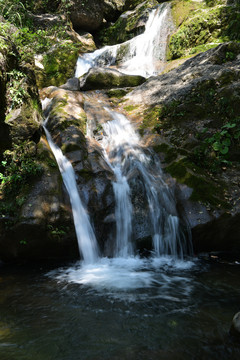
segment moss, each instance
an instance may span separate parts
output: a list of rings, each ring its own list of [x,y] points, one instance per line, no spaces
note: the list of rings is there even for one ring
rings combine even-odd
[[[228,6],[216,6],[212,8],[199,9],[199,10],[192,13],[190,17],[185,19],[182,23],[177,23],[177,25],[181,24],[175,33],[171,36],[169,46],[168,59],[174,59],[196,53],[218,45],[219,43],[234,40],[240,41],[240,7]],[[174,9],[178,7],[177,6],[172,8]]]
[[[125,111],[130,112],[131,112],[139,107],[139,105],[127,105],[129,106],[125,106],[124,109]]]
[[[191,169],[189,169],[189,164],[192,169],[196,169],[195,164],[191,164],[187,159],[184,158],[180,160],[169,165],[166,169],[167,172],[175,178],[176,178],[178,182],[185,184],[193,189],[190,199],[194,201],[198,201],[207,204],[209,204],[214,207],[218,207],[220,206],[226,209],[229,209],[229,204],[222,199],[224,187],[223,185],[218,185],[206,178],[203,174],[203,171],[200,176],[200,174],[193,174]]]
[[[196,2],[189,0],[174,0],[172,3],[172,15],[174,23],[177,26],[175,27],[179,27],[190,15],[195,9],[196,11],[197,6],[199,6],[199,4],[196,4]]]
[[[89,90],[106,89],[129,87],[133,87],[137,86],[141,84],[145,81],[145,78],[141,76],[133,75],[122,75],[116,72],[107,71],[105,72],[98,71],[90,73],[87,77],[86,81],[83,87],[82,86],[82,90]]]
[[[112,97],[119,98],[119,99],[126,95],[130,90],[122,89],[112,89],[108,91],[107,90],[107,94],[110,98]]]
[[[59,86],[63,84],[70,78],[74,75],[74,70],[75,66],[79,53],[80,47],[67,42],[57,45],[56,49],[53,50],[46,53],[43,58],[43,62],[44,70],[37,70],[36,74],[37,82],[38,87],[41,88],[53,85],[54,86]]]
[[[160,114],[162,110],[162,106],[156,106],[148,109],[144,112],[144,117],[141,125],[139,129],[141,135],[143,135],[145,129],[150,128],[151,128],[154,130],[158,123],[159,119],[159,114]]]
[[[167,163],[169,163],[173,161],[177,158],[178,154],[178,153],[177,149],[174,148],[165,143],[164,143],[157,145],[153,146],[153,150],[157,153],[164,153],[165,157],[164,156],[164,161]]]

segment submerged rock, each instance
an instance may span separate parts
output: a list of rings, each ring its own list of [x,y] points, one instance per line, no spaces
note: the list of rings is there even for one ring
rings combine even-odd
[[[233,318],[230,330],[230,334],[235,337],[238,337],[236,338],[240,339],[240,312],[239,312],[235,314]]]
[[[141,76],[137,75],[127,75],[118,71],[114,69],[96,68],[92,68],[81,80],[81,90],[85,90],[108,89],[115,88],[132,87],[137,86],[145,82],[145,78]]]

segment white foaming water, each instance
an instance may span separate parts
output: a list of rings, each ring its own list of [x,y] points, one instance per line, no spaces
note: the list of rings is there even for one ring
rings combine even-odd
[[[198,264],[192,261],[187,261],[175,260],[171,257],[166,256],[158,259],[142,259],[138,257],[118,258],[101,258],[96,264],[87,264],[80,262],[71,267],[54,270],[46,274],[61,282],[73,283],[81,285],[85,287],[90,287],[96,290],[100,295],[109,296],[118,299],[130,301],[141,301],[148,300],[152,297],[169,301],[177,302],[182,301],[190,295],[192,289],[191,280],[187,272]],[[181,292],[173,295],[176,287],[181,288]],[[151,288],[153,292],[151,296],[149,292]],[[178,274],[181,270],[181,275]]]
[[[134,131],[130,123],[124,115],[113,112],[105,107],[105,110],[112,114],[113,120],[102,124],[105,135],[101,143],[104,150],[105,158],[115,174],[115,180],[113,183],[113,188],[115,196],[116,205],[115,209],[116,225],[117,230],[116,239],[115,256],[119,256],[126,257],[133,254],[133,250],[131,242],[132,226],[132,206],[130,196],[130,189],[126,177],[123,173],[123,168],[125,157],[128,152],[128,149],[132,147],[138,140],[137,134]],[[126,148],[123,147],[126,143]]]
[[[179,220],[176,214],[175,202],[167,185],[163,182],[160,164],[155,164],[156,178],[152,171],[154,167],[151,163],[151,158],[145,154],[140,146],[140,140],[134,129],[128,119],[122,114],[112,111],[105,107],[105,108],[111,115],[113,120],[102,124],[104,132],[103,139],[101,143],[104,150],[105,159],[113,169],[116,179],[113,185],[115,195],[116,205],[115,211],[117,231],[116,248],[115,256],[125,256],[132,255],[131,235],[132,229],[132,210],[130,188],[127,180],[136,169],[144,186],[148,203],[149,216],[152,226],[152,237],[155,256],[159,257],[163,255],[170,254],[177,258],[183,258],[185,251],[185,244],[180,237],[179,230]]]
[[[99,253],[97,243],[94,232],[90,223],[89,217],[87,213],[82,204],[78,191],[76,182],[75,175],[73,168],[70,162],[63,154],[60,148],[54,143],[50,134],[44,125],[44,128],[49,145],[55,157],[59,167],[64,183],[69,195],[71,204],[76,234],[77,236],[79,248],[80,253],[81,253],[85,263],[89,264],[94,263],[98,260]],[[46,118],[45,125],[47,122]]]
[[[159,5],[157,9],[151,10],[148,20],[146,24],[144,33],[124,43],[111,46],[106,46],[92,53],[84,54],[78,58],[75,77],[79,77],[86,73],[90,68],[100,66],[110,66],[116,64],[116,59],[118,54],[121,56],[122,51],[127,52],[118,64],[119,70],[127,74],[136,75],[140,75],[147,77],[154,75],[163,70],[166,53],[167,40],[170,32],[170,6],[167,2]]]

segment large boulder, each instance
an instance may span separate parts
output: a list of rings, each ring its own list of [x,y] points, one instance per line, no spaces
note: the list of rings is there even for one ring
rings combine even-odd
[[[165,74],[150,79],[127,95],[124,99],[124,109],[135,109],[128,114],[138,119],[141,133],[161,158],[165,171],[172,175],[177,181],[176,194],[178,201],[178,207],[184,212],[192,230],[194,246],[197,252],[214,250],[219,251],[240,251],[240,244],[237,235],[240,231],[239,225],[240,201],[240,185],[238,180],[240,172],[238,160],[240,153],[239,143],[240,125],[239,121],[240,110],[237,105],[240,100],[240,47],[238,43],[226,43],[198,55],[186,61],[179,67]],[[153,129],[157,135],[151,134]]]
[[[139,75],[127,75],[119,71],[114,69],[96,68],[92,68],[81,80],[81,89],[85,91],[87,90],[106,89],[116,88],[131,87],[137,86],[141,84],[145,81],[145,78]]]
[[[99,28],[103,22],[104,6],[103,1],[97,0],[88,0],[84,1],[78,0],[74,0],[72,5],[70,8],[70,18],[75,29],[79,29],[89,31],[93,31]]]

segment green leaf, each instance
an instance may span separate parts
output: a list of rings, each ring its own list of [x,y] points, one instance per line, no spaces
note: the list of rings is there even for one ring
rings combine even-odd
[[[224,125],[223,128],[228,128],[228,129],[236,127],[236,123],[228,123]]]
[[[221,144],[219,142],[215,142],[215,144],[214,142],[212,146],[214,151],[219,151],[221,148]]]
[[[231,141],[230,138],[227,138],[223,140],[222,144],[226,146],[230,146],[231,145]]]
[[[221,155],[222,154],[224,155],[228,153],[229,149],[227,146],[225,148],[224,146],[221,150],[220,148]]]

